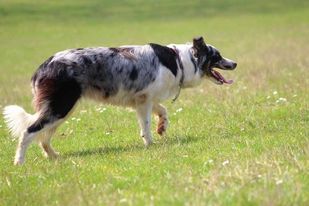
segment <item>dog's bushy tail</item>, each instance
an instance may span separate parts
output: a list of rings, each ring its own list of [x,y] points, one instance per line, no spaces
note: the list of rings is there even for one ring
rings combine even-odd
[[[20,137],[27,128],[36,121],[37,117],[37,115],[36,114],[32,115],[26,112],[22,107],[15,105],[8,105],[10,106],[6,106],[3,111],[4,119],[6,123],[9,130],[13,137],[17,138]]]

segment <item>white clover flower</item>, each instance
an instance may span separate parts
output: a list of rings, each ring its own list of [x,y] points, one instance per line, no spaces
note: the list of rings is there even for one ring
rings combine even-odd
[[[222,164],[224,166],[228,164],[229,164],[229,160],[225,160]]]
[[[279,185],[283,183],[283,180],[279,179],[280,180],[276,180],[276,185]]]
[[[282,103],[287,102],[287,99],[282,97],[280,97],[277,101],[276,99],[276,103]]]

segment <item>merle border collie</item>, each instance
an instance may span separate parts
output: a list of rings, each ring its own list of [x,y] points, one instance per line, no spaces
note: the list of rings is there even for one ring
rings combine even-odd
[[[55,158],[57,154],[50,144],[51,138],[60,124],[69,116],[77,102],[82,97],[94,99],[108,104],[133,107],[136,111],[140,128],[140,134],[146,146],[152,143],[151,124],[151,114],[153,113],[158,116],[157,134],[163,135],[166,131],[168,125],[167,110],[159,103],[167,99],[177,98],[181,89],[197,86],[204,77],[219,85],[232,83],[232,80],[226,80],[215,68],[226,70],[233,70],[238,65],[233,61],[221,56],[220,52],[214,47],[205,43],[203,37],[193,38],[193,43],[181,44],[172,44],[165,46],[152,43],[140,46],[122,46],[117,48],[105,47],[71,49],[59,52],[47,59],[37,70],[31,78],[35,114],[28,114],[20,106],[12,105],[4,107],[4,118],[12,135],[18,138],[18,144],[14,164],[19,165],[24,162],[26,150],[31,142],[36,139],[47,157]]]

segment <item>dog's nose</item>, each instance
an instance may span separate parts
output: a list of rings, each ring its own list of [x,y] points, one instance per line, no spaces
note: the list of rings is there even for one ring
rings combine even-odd
[[[233,68],[236,68],[237,67],[237,63],[235,61],[233,64]]]

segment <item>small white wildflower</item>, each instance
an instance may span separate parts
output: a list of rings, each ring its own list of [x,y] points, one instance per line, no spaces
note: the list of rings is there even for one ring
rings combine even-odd
[[[280,97],[279,100],[282,101],[286,102],[288,100],[286,98]]]
[[[176,110],[176,113],[180,112],[184,109],[182,108],[180,108]]]
[[[2,125],[0,125],[0,128],[2,128]]]
[[[105,109],[107,108],[102,108],[99,110],[97,110],[101,113],[102,113],[107,110]]]
[[[297,97],[297,94],[294,94],[293,97]]]
[[[121,199],[120,198],[120,203],[124,203],[127,202],[127,199],[125,198]]]
[[[269,99],[272,97],[268,95],[266,98]]]
[[[260,178],[263,176],[259,174],[258,173],[257,177]]]
[[[213,161],[214,160],[210,159],[209,160],[204,162],[204,166],[205,166],[209,165],[213,163]]]
[[[283,183],[283,180],[277,180],[276,183],[276,185],[279,185]]]
[[[77,117],[76,121],[80,121],[82,119],[78,118]]]
[[[11,183],[9,179],[6,177],[6,181],[8,186],[11,187]]]
[[[287,99],[282,97],[280,97],[277,101],[276,99],[276,103],[282,103],[287,102]]]
[[[277,91],[273,91],[273,95],[277,95],[279,93]]]
[[[135,110],[131,108],[127,107],[126,110],[131,113],[134,112],[135,114]]]
[[[65,121],[66,124],[69,124],[69,121]]]
[[[110,135],[110,132],[107,132],[104,134],[109,135]]]
[[[244,128],[240,128],[240,131],[244,131],[245,129]]]
[[[229,164],[229,160],[225,160],[222,164],[224,166],[228,164]]]
[[[77,119],[74,117],[72,117],[71,120],[74,121]]]

